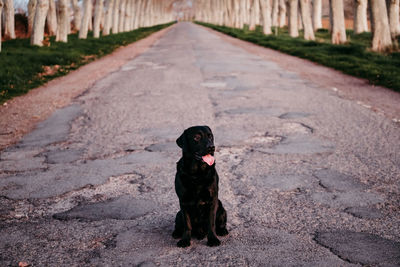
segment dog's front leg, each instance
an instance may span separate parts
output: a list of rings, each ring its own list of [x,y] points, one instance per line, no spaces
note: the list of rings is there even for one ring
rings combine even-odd
[[[178,247],[186,247],[190,246],[191,235],[192,227],[190,218],[189,213],[186,208],[182,207],[184,206],[182,204],[181,210],[182,210],[184,226],[184,230],[183,233],[182,238],[177,244]]]
[[[220,242],[216,235],[216,214],[218,206],[217,202],[218,200],[216,197],[212,202],[210,209],[208,225],[208,231],[207,240],[208,238],[207,245],[210,246],[219,246],[220,244]]]

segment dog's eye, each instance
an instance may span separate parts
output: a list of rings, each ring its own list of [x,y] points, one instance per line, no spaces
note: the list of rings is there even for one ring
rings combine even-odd
[[[198,142],[199,140],[200,142],[201,136],[200,134],[196,134],[194,137],[194,140]]]

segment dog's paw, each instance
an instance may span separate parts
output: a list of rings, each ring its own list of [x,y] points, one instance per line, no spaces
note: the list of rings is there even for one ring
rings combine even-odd
[[[211,239],[209,236],[207,243],[207,245],[211,247],[218,246],[220,245],[220,243],[219,239],[215,237],[211,237]]]
[[[175,239],[181,238],[182,236],[182,231],[174,230],[172,234],[172,237]]]
[[[216,229],[216,234],[219,236],[225,236],[229,234],[228,230],[226,228],[222,228],[220,229]]]
[[[181,240],[177,242],[177,246],[182,248],[190,246],[190,240],[188,239],[181,239]]]

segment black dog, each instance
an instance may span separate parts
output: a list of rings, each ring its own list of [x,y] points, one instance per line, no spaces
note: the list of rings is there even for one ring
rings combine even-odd
[[[175,189],[179,199],[180,209],[176,216],[175,223],[175,229],[172,235],[175,238],[182,238],[177,244],[180,248],[190,246],[191,234],[200,240],[207,236],[208,239],[207,246],[219,246],[220,242],[216,235],[223,236],[228,234],[226,227],[227,216],[226,212],[218,198],[218,186],[219,178],[215,168],[214,157],[213,157],[215,150],[211,129],[207,126],[195,126],[185,130],[183,134],[176,140],[177,144],[183,150],[183,155],[177,164],[177,171],[175,179]]]

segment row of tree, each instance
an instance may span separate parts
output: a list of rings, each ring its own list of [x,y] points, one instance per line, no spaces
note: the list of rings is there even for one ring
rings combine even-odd
[[[195,14],[195,19],[204,22],[238,28],[243,28],[244,24],[249,25],[249,30],[254,30],[257,24],[262,25],[264,34],[272,34],[271,27],[284,27],[287,23],[290,36],[295,37],[299,37],[299,29],[303,29],[304,33],[304,38],[308,40],[315,40],[314,32],[322,27],[322,0],[197,0]],[[358,34],[369,30],[368,27],[368,9],[370,13],[370,20],[373,36],[372,49],[375,51],[384,51],[392,48],[393,44],[400,33],[399,14],[399,0],[354,0],[354,32]],[[343,0],[329,0],[330,18],[330,25],[331,39],[333,44],[341,44],[347,41],[345,24],[344,7]]]
[[[96,39],[102,34],[103,36],[117,33],[130,31],[142,27],[147,27],[172,21],[174,19],[172,11],[172,0],[82,0],[82,9],[78,4],[78,0],[29,0],[28,5],[28,33],[31,39],[31,44],[41,46],[43,45],[46,24],[47,25],[48,33],[56,36],[56,41],[63,42],[67,42],[69,32],[74,31],[79,32],[79,38],[83,39],[87,38],[88,30],[93,30],[93,35]],[[1,16],[4,8],[4,39],[15,39],[15,29],[13,0],[0,0],[0,30],[1,28]],[[0,52],[1,50],[1,29],[0,31]]]

